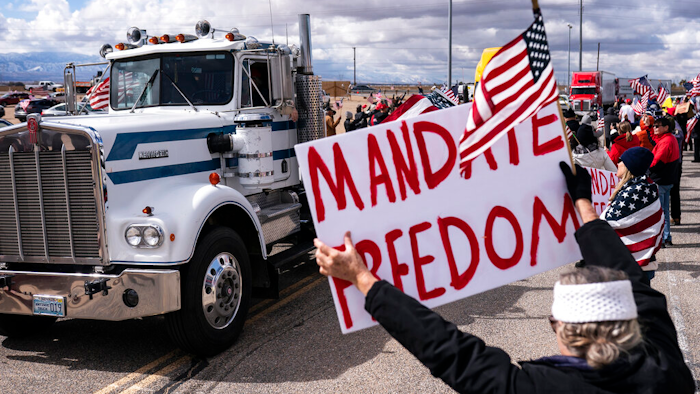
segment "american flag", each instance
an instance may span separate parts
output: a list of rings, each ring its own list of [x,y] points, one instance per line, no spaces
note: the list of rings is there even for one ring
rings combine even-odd
[[[446,88],[442,91],[446,96],[456,104],[459,104],[459,99],[457,93],[457,87],[456,85],[451,88]]]
[[[700,118],[700,112],[698,112],[691,118],[687,120],[686,127],[686,137],[685,139],[688,144],[690,137],[697,123]]]
[[[407,119],[426,113],[455,106],[455,103],[447,98],[445,94],[436,89],[436,90],[426,96],[415,94],[410,97],[402,104],[395,109],[382,123],[390,122],[390,121]]]
[[[683,86],[686,90],[686,97],[691,97],[693,93],[694,84],[689,82],[685,82],[684,84],[683,82]]]
[[[659,83],[658,90],[658,100],[657,98],[658,103],[663,104],[664,101],[670,96],[668,92],[665,88],[662,83]]]
[[[569,126],[567,125],[565,129],[566,137],[569,141],[573,137],[573,133]]]
[[[641,267],[647,265],[655,252],[659,249],[664,222],[663,211],[659,199],[657,185],[652,183],[645,175],[631,179],[619,192],[617,196],[601,215],[616,232]]]
[[[487,149],[499,139],[518,124],[530,118],[547,105],[557,100],[558,92],[552,66],[542,15],[537,8],[535,12],[535,20],[526,31],[500,49],[492,58],[484,69],[479,85],[475,92],[473,103],[468,119],[465,132],[460,141],[460,172],[464,175],[469,162]]]
[[[597,119],[596,130],[604,129],[605,125],[604,116],[602,108],[597,110]]]
[[[641,101],[637,98],[635,97],[632,104],[632,107],[634,111],[637,115],[642,115],[645,111],[645,106],[643,106]]]
[[[110,78],[108,77],[98,84],[92,87],[88,90],[87,95],[89,98],[89,102],[91,107],[96,110],[103,109],[107,107],[109,102],[109,82]]]
[[[373,104],[377,101],[376,100],[373,93],[369,93],[371,94],[367,97],[367,101],[371,104]]]
[[[645,111],[646,111],[648,107],[649,99],[650,99],[651,91],[647,90],[642,96],[641,100],[641,104],[644,112]]]
[[[630,85],[637,94],[642,95],[647,94],[645,93],[650,92],[650,98],[655,99],[657,95],[653,88],[647,79],[646,76],[642,76],[642,77],[634,79],[629,80]]]

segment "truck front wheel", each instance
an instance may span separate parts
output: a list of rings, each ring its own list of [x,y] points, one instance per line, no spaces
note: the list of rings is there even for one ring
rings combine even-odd
[[[193,258],[188,265],[183,267],[181,279],[181,310],[166,315],[167,329],[173,341],[184,350],[200,356],[212,356],[230,347],[235,341],[242,330],[250,303],[252,275],[247,250],[242,240],[235,231],[224,227],[218,227],[209,232],[197,245]]]
[[[47,316],[32,316],[26,315],[0,314],[0,334],[9,337],[26,337],[36,334],[49,328],[58,318]]]

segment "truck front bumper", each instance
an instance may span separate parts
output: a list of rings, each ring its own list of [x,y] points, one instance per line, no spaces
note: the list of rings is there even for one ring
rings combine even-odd
[[[151,270],[127,269],[117,275],[103,274],[85,274],[30,272],[22,271],[0,271],[0,277],[6,286],[0,289],[0,313],[27,315],[35,315],[34,300],[43,296],[62,297],[65,305],[65,317],[73,318],[117,321],[141,317],[157,315],[179,310],[181,306],[180,291],[180,273],[176,270]],[[139,298],[135,306],[127,306],[134,303],[134,290]],[[127,292],[132,297],[126,297]]]

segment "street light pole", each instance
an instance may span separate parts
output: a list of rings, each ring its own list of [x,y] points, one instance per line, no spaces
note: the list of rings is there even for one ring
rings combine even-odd
[[[580,26],[579,39],[579,71],[582,71],[582,24],[583,4],[583,0],[580,0],[580,21],[579,28]]]
[[[356,47],[353,47],[353,61],[354,65],[353,72],[353,85],[357,85],[356,80]]]
[[[571,78],[570,69],[570,59],[571,55],[570,51],[571,45],[570,47],[571,30],[573,26],[569,23],[567,23],[568,29],[568,54],[567,75],[567,84],[569,87],[569,91],[570,89]]]

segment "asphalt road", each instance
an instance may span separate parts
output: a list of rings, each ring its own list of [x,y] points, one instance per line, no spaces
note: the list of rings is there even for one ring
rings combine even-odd
[[[313,261],[310,257],[300,261],[300,266],[282,276],[283,291],[280,300],[257,301],[238,343],[217,357],[206,359],[195,358],[176,349],[164,334],[162,317],[114,323],[91,321],[61,320],[46,334],[23,340],[0,337],[0,389],[4,393],[233,393],[317,393],[452,392],[379,327],[347,335],[341,335],[327,280],[317,273]],[[479,335],[490,345],[503,347],[516,361],[557,354],[556,343],[546,318],[550,313],[552,286],[564,267],[438,308],[439,314],[459,325],[461,329]],[[661,266],[651,285],[667,295],[669,310],[677,326],[680,344],[696,379],[700,376],[700,331],[694,328],[700,323],[700,238],[700,164],[690,162],[693,156],[686,152],[681,193],[683,204],[682,225],[672,227],[674,246],[660,251],[657,257]]]

